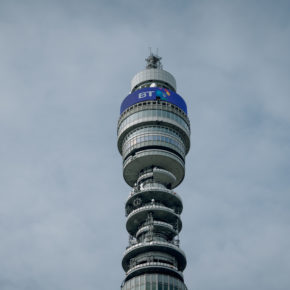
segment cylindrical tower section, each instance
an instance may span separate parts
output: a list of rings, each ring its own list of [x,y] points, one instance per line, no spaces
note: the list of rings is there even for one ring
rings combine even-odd
[[[187,114],[186,104],[182,97],[176,93],[176,82],[174,77],[168,72],[162,69],[161,58],[151,53],[147,60],[147,68],[135,75],[131,83],[131,92],[124,100],[121,105],[117,134],[118,138],[118,149],[123,158],[123,178],[132,189],[125,206],[125,214],[127,218],[126,227],[129,234],[129,243],[122,260],[122,266],[126,274],[121,289],[148,289],[152,290],[163,289],[187,289],[184,282],[182,273],[186,266],[186,256],[179,246],[179,233],[182,227],[180,215],[183,208],[182,199],[173,189],[181,183],[185,174],[185,157],[190,147],[190,124]]]
[[[135,75],[131,82],[131,90],[132,92],[142,88],[147,87],[153,84],[157,87],[161,87],[165,88],[170,89],[173,91],[176,91],[176,82],[174,77],[168,72],[162,69],[158,68],[150,68],[140,72]]]

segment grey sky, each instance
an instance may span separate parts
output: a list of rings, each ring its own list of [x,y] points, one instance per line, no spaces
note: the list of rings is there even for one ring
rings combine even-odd
[[[127,234],[125,228],[124,204],[130,190],[122,178],[121,158],[116,148],[116,129],[120,103],[129,91],[131,78],[144,67],[149,46],[159,49],[164,68],[176,76],[178,91],[186,100],[192,127],[192,146],[186,162],[186,179],[176,190],[183,198],[184,205],[181,247],[187,253],[188,265],[184,273],[187,287],[193,290],[242,290],[247,289],[290,290],[290,196],[290,133],[290,57],[290,1],[281,1],[36,1],[0,1],[0,102],[0,290],[72,290],[119,289],[124,275],[121,265],[121,258],[127,244]]]

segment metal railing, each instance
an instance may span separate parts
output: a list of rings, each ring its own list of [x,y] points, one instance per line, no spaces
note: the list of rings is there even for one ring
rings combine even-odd
[[[171,270],[173,270],[178,273],[178,274],[182,276],[183,275],[181,271],[180,270],[179,272],[177,267],[166,263],[158,262],[149,262],[141,264],[140,264],[133,267],[129,270],[126,272],[126,276],[127,276],[133,272],[139,269],[149,267],[155,267],[153,266],[167,268]]]
[[[136,234],[136,236],[139,236],[140,233],[147,230],[151,225],[155,226],[156,225],[164,226],[164,227],[168,228],[177,235],[177,232],[172,225],[165,222],[157,221],[153,221],[153,223],[149,222],[145,222],[142,226],[140,226]]]
[[[148,246],[162,246],[173,249],[174,250],[178,252],[185,258],[185,253],[177,246],[168,242],[156,241],[152,241],[150,242],[142,242],[132,246],[129,246],[124,253],[124,256],[128,254],[130,252],[136,249]]]
[[[129,194],[128,199],[132,196],[139,193],[149,191],[162,191],[170,194],[177,197],[180,201],[182,204],[182,199],[179,194],[178,194],[174,191],[163,187],[161,186],[157,186],[156,184],[151,186],[147,184],[146,187],[147,188],[144,188],[136,190],[133,189]]]
[[[134,210],[128,215],[127,219],[129,219],[134,215],[139,212],[149,210],[154,210],[154,209],[166,211],[175,215],[179,217],[180,216],[176,214],[173,209],[169,208],[165,206],[160,205],[150,204],[151,205],[146,205]]]

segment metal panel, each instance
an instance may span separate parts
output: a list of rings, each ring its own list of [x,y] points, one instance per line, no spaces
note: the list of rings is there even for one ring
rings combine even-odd
[[[144,82],[152,80],[157,81],[161,81],[167,83],[173,87],[176,91],[176,81],[174,77],[168,72],[164,70],[160,69],[146,69],[136,74],[133,78],[131,82],[131,89],[132,91],[135,87]]]

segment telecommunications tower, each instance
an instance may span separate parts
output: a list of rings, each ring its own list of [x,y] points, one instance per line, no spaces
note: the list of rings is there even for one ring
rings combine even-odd
[[[147,64],[146,69],[136,74],[133,78],[131,84],[131,91],[121,104],[120,117],[118,123],[118,149],[123,158],[123,177],[132,190],[126,202],[125,213],[127,218],[126,227],[129,234],[129,243],[122,260],[122,266],[126,274],[125,278],[121,286],[121,290],[187,290],[184,283],[183,272],[186,266],[186,257],[179,245],[179,233],[182,227],[180,216],[183,206],[181,198],[174,190],[183,180],[185,173],[185,157],[190,147],[190,124],[187,114],[186,104],[180,95],[176,94],[176,82],[174,77],[162,68],[160,56],[151,53],[146,60]]]

